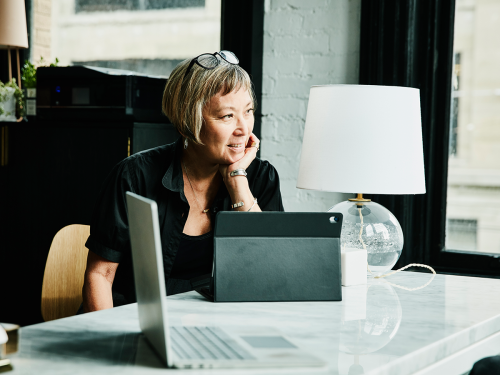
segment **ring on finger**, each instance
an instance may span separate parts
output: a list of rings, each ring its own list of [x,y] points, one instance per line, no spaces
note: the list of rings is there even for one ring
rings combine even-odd
[[[257,150],[258,152],[260,145],[256,142],[252,142],[251,146],[249,147],[255,147]]]

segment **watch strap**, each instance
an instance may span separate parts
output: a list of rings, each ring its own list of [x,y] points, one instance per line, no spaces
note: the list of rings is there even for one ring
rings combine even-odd
[[[246,171],[244,169],[240,168],[241,169],[236,169],[230,172],[230,176],[232,177],[237,176],[245,176],[246,178],[247,174]]]
[[[238,202],[232,205],[231,206],[232,210],[233,209],[244,206],[244,202],[242,201],[240,202]]]

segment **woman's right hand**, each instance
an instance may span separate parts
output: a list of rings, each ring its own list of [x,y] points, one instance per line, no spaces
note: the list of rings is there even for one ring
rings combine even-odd
[[[245,171],[255,158],[260,145],[260,140],[252,133],[249,137],[245,148],[244,155],[241,159],[234,163],[229,165],[219,165],[219,170],[222,175],[224,182],[229,181],[230,175],[231,172],[237,169],[245,169]]]

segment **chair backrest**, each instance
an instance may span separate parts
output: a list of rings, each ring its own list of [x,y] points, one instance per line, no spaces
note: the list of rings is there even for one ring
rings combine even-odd
[[[55,235],[50,248],[45,268],[42,290],[41,307],[42,315],[45,321],[53,320],[74,315],[82,302],[82,290],[88,252],[85,243],[90,234],[90,226],[86,225],[70,225],[63,228]]]

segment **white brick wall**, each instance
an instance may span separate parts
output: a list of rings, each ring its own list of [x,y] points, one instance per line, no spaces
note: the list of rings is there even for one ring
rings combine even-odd
[[[360,10],[360,0],[266,0],[264,24],[264,49],[262,111],[262,158],[270,161],[277,169],[280,176],[284,206],[287,211],[325,211],[333,205],[346,199],[346,194],[326,193],[296,189],[296,181],[299,167],[301,147],[310,87],[315,84],[358,83]]]
[[[51,61],[51,20],[52,0],[34,0],[33,4],[34,20],[33,30],[34,36],[32,39],[31,52],[31,60],[39,63],[40,57],[44,57],[46,63]]]

